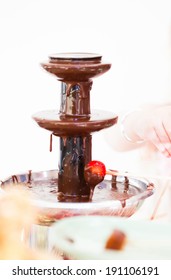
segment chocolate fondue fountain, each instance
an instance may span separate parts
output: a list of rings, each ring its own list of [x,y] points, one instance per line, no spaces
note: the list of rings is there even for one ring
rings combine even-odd
[[[63,83],[63,90],[61,94],[61,106],[60,111],[48,111],[37,113],[33,117],[40,126],[51,131],[56,136],[60,137],[60,156],[58,176],[58,200],[63,201],[89,201],[90,195],[90,186],[84,181],[84,167],[91,159],[92,155],[92,133],[111,126],[116,123],[117,119],[116,115],[104,112],[91,112],[90,105],[90,92],[92,85],[92,78],[96,77],[101,75],[110,69],[111,65],[101,61],[101,56],[93,54],[70,53],[66,54],[59,54],[51,56],[48,63],[43,63],[42,65],[44,69],[58,77],[58,79]]]
[[[92,137],[93,133],[112,126],[117,123],[117,116],[112,113],[101,111],[92,111],[90,105],[90,93],[92,86],[92,79],[101,75],[108,71],[112,67],[110,63],[103,62],[100,55],[88,53],[59,53],[49,57],[49,61],[41,64],[43,68],[57,77],[61,84],[61,105],[58,111],[54,110],[38,112],[33,117],[39,126],[50,131],[52,135],[59,137],[60,147],[59,169],[37,172],[30,170],[26,173],[13,175],[1,182],[1,190],[5,191],[6,186],[20,184],[31,192],[33,199],[33,203],[40,208],[39,225],[45,225],[49,226],[52,222],[65,217],[79,215],[107,215],[124,216],[128,217],[132,215],[145,199],[153,193],[151,185],[146,179],[130,178],[119,176],[106,175],[103,181],[96,186],[92,195],[91,185],[86,182],[84,176],[84,168],[86,164],[92,160]]]

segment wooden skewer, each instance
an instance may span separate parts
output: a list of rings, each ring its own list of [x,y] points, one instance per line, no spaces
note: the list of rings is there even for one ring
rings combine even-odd
[[[107,170],[106,173],[108,175],[117,176],[132,177],[136,178],[138,177],[143,178],[147,178],[162,179],[166,179],[164,180],[168,179],[171,180],[171,176],[167,176],[155,175],[148,175],[135,173],[123,171],[113,170]]]

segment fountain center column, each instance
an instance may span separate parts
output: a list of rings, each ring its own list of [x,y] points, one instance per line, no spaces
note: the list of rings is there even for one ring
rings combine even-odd
[[[91,155],[92,137],[90,133],[83,134],[79,132],[80,134],[72,136],[64,136],[66,135],[60,137],[60,156],[58,172],[58,199],[61,201],[88,201],[90,194],[90,186],[85,182],[83,174],[84,174],[84,167],[91,159]],[[76,122],[80,120],[85,120],[85,123],[89,120],[91,112],[90,111],[90,92],[92,85],[91,79],[86,81],[68,81],[62,82],[61,98],[60,119],[64,121],[72,122]]]
[[[61,119],[62,117],[66,118],[67,116],[81,118],[90,116],[90,91],[92,86],[92,82],[93,81],[89,80],[87,81],[83,81],[79,82],[75,81],[67,81],[62,83],[61,110],[60,108]]]

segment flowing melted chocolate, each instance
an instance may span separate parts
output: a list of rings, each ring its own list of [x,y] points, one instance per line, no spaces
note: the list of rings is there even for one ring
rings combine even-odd
[[[23,175],[12,175],[7,182],[2,182],[3,189],[7,188],[10,182],[22,185],[24,189],[29,190],[33,198],[48,202],[56,202],[56,196],[61,196],[60,200],[63,200],[62,196],[64,195],[59,190],[59,180],[56,172],[56,177],[50,179],[46,176],[42,179],[37,177],[30,169],[27,174]],[[116,188],[113,188],[112,180],[104,180],[96,186],[93,197],[92,202],[98,202],[106,200],[108,201],[113,200],[113,201],[117,200],[121,202],[122,205],[124,200],[125,201],[131,197],[136,195],[140,193],[141,189],[135,187],[131,184],[129,184],[129,189],[125,193],[125,183],[119,179],[116,180]],[[74,196],[73,199],[74,202]]]
[[[60,160],[58,178],[58,191],[63,194],[62,201],[66,199],[68,201],[72,200],[77,201],[83,201],[88,199],[90,195],[90,187],[85,180],[83,175],[84,173],[84,169],[85,163],[89,162],[91,158],[91,135],[81,137],[66,137],[60,138]]]

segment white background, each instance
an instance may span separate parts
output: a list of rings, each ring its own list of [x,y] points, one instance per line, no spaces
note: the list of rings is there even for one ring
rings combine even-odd
[[[54,139],[53,152],[49,153],[49,132],[38,127],[31,117],[36,112],[48,109],[59,109],[60,99],[60,83],[40,67],[40,62],[47,60],[48,55],[52,53],[77,51],[101,53],[104,59],[112,63],[112,69],[102,76],[93,80],[93,85],[91,93],[91,108],[102,109],[115,112],[137,106],[137,103],[152,102],[159,102],[171,98],[171,1],[167,0],[102,0],[98,1],[88,0],[84,1],[78,0],[0,0],[0,179],[12,174],[22,172],[29,169],[36,170],[44,170],[58,168],[58,138]],[[135,152],[119,154],[112,150],[104,140],[102,131],[93,135],[93,159],[103,160],[110,168],[123,166],[123,168],[130,167],[130,162],[134,168]]]

